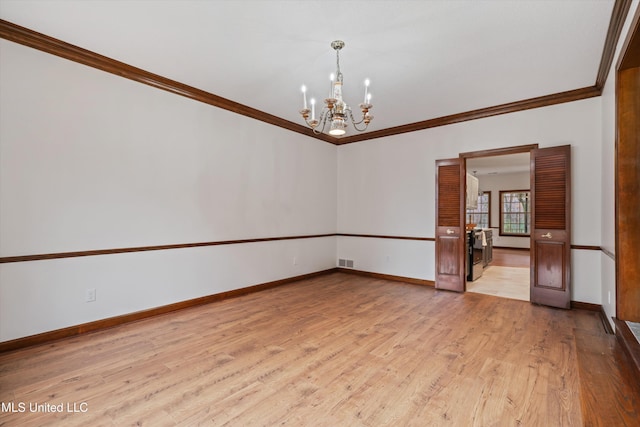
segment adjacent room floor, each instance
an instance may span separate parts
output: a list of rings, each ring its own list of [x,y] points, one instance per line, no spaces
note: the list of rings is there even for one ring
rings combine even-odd
[[[467,282],[467,291],[472,292],[526,301],[530,301],[530,254],[528,250],[511,249],[501,248],[493,248],[493,260],[483,271],[482,276],[474,281]]]

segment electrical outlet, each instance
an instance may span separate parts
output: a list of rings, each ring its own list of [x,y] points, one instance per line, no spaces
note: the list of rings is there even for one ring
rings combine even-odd
[[[611,291],[608,291],[608,304],[611,304]]]
[[[95,288],[91,288],[86,290],[85,299],[86,302],[92,302],[96,301],[96,290]]]

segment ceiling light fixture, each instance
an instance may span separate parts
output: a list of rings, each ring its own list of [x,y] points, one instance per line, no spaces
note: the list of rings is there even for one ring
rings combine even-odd
[[[340,70],[339,55],[340,50],[346,45],[342,40],[336,40],[331,43],[331,47],[336,51],[336,73],[330,75],[330,88],[329,97],[324,100],[325,105],[322,109],[317,120],[315,112],[315,98],[310,98],[311,110],[307,106],[306,86],[302,85],[303,101],[303,108],[300,112],[308,126],[312,128],[314,133],[318,134],[323,133],[328,123],[329,126],[328,133],[333,136],[341,136],[345,134],[349,119],[356,130],[361,131],[366,130],[373,117],[368,111],[372,108],[371,99],[371,94],[369,90],[370,79],[365,80],[364,100],[359,106],[362,112],[362,118],[356,122],[351,109],[342,99],[343,76]],[[364,123],[364,127],[360,128],[357,126]],[[322,123],[320,130],[317,128]]]

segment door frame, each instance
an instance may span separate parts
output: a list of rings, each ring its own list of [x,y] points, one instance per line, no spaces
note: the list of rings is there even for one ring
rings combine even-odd
[[[477,151],[469,152],[459,153],[459,157],[462,161],[462,165],[463,173],[466,174],[467,170],[467,159],[475,158],[490,157],[505,155],[525,153],[530,153],[534,150],[539,149],[539,144],[528,144],[530,145],[525,145]],[[466,180],[463,181],[462,190],[465,195],[466,193]],[[529,268],[532,269],[531,260],[530,258]],[[467,261],[465,256],[465,258],[465,264]],[[529,174],[531,174],[530,170]]]
[[[640,220],[638,213],[640,206],[637,197],[639,186],[637,180],[640,169],[640,136],[638,138],[640,114],[640,103],[638,99],[640,92],[640,62],[637,57],[640,52],[640,8],[637,8],[627,36],[621,49],[616,67],[616,78],[615,111],[616,127],[614,159],[614,175],[615,207],[614,219],[615,235],[615,254],[608,255],[615,260],[615,318],[640,323],[640,284],[637,279],[640,275],[640,266],[638,262],[637,236],[640,231]]]
[[[460,153],[459,158],[464,158],[464,165],[466,170],[466,159],[471,158],[490,157],[513,154],[525,153],[529,153],[533,150],[539,148],[539,144],[532,144],[528,145],[525,145],[510,147],[470,152]]]

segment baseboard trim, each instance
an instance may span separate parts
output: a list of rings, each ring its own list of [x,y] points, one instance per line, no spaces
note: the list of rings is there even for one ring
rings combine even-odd
[[[401,282],[420,285],[425,286],[434,287],[435,283],[434,281],[422,279],[412,278],[401,276],[392,275],[370,272],[359,270],[347,268],[342,268],[338,267],[336,270],[340,272],[380,279]]]
[[[72,326],[3,342],[0,342],[0,353],[7,352],[37,345],[50,343],[62,339],[102,330],[129,323],[185,309],[262,291],[290,283],[336,272],[351,274],[373,278],[431,287],[435,287],[435,281],[365,271],[353,269],[336,267],[320,271],[264,283],[220,293],[201,297],[149,309]],[[613,330],[607,320],[602,305],[575,301],[571,301],[571,308],[599,312],[602,318],[603,326],[608,333],[613,334]],[[626,323],[622,322],[627,329]],[[640,349],[638,353],[640,359]]]
[[[570,304],[571,309],[578,309],[596,312],[599,313],[601,322],[604,329],[607,334],[615,334],[610,324],[607,319],[607,316],[602,305],[598,304],[589,303],[576,301],[571,301]]]
[[[636,383],[640,385],[640,345],[625,321],[614,318],[614,323],[616,327],[615,335],[623,350],[628,360],[629,367],[636,379]]]
[[[604,328],[607,333],[612,335],[615,334],[610,322],[609,323],[607,315],[603,307],[601,306],[600,314],[602,323]]]
[[[570,305],[571,309],[579,309],[591,311],[600,312],[602,311],[602,306],[599,304],[588,303],[584,302],[575,301],[571,300]]]
[[[0,353],[21,349],[41,344],[47,344],[62,339],[102,330],[129,323],[185,309],[245,295],[269,289],[294,282],[336,272],[337,268],[329,269],[297,276],[264,283],[229,291],[188,300],[140,311],[117,316],[33,335],[4,342],[0,342]]]

